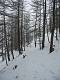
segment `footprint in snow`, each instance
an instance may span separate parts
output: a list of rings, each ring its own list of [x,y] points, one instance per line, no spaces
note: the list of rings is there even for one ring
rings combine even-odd
[[[16,64],[13,68],[14,71],[18,66]]]
[[[18,77],[19,76],[16,76],[16,80]]]

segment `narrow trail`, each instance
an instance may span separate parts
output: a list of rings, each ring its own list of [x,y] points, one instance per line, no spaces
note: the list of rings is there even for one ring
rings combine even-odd
[[[39,47],[38,45],[37,48],[34,48],[34,46],[32,43],[31,46],[26,48],[26,52],[25,50],[24,54],[20,56],[16,58],[14,59],[16,60],[11,61],[8,66],[8,67],[5,68],[3,72],[0,72],[0,80],[60,80],[60,63],[59,65],[60,61],[59,63],[60,58],[60,54],[58,52],[57,55],[54,51],[52,54],[48,54],[48,50],[46,47],[43,51],[41,50],[40,52]],[[24,55],[26,54],[27,55],[24,59],[23,56]],[[15,69],[16,64],[17,66]]]

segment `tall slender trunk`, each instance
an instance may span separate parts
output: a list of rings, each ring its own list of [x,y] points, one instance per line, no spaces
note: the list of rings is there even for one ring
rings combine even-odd
[[[8,50],[7,39],[6,29],[5,20],[5,15],[4,18],[4,29],[5,41],[5,45],[7,53],[8,61],[10,61],[9,48]]]
[[[21,21],[21,51],[23,51],[23,0],[22,2],[22,10]]]
[[[18,44],[19,56],[21,54],[20,49],[20,33],[19,22],[19,7],[20,3],[19,5],[19,0],[18,1]]]
[[[53,39],[54,35],[55,23],[55,0],[53,0],[53,24],[51,33],[51,37],[50,48],[50,53],[54,51],[53,44]]]
[[[41,3],[40,6],[40,11],[39,22],[39,46],[41,50]]]
[[[58,33],[58,24],[57,26],[58,20],[57,9],[57,0],[56,1],[56,19],[55,17],[56,21],[55,19],[56,23],[55,21],[56,25],[55,23],[56,33],[56,40],[58,40],[57,31]]]
[[[44,4],[44,0],[43,1],[43,16],[44,14],[43,21],[43,35],[42,44],[42,48],[43,50],[45,43],[44,45],[45,41],[45,28],[46,16],[46,0],[45,1],[45,7]]]
[[[2,61],[4,61],[4,57],[3,50],[3,25],[2,27]]]
[[[60,0],[59,1],[59,35],[60,33]]]
[[[11,51],[12,57],[14,60],[13,48],[13,30],[11,25]],[[13,23],[12,22],[12,24],[13,24]]]
[[[37,23],[37,15],[38,7],[37,5],[36,11],[36,15],[35,26],[34,35],[35,43],[35,47],[36,49],[36,45],[37,35],[37,31],[36,27]]]

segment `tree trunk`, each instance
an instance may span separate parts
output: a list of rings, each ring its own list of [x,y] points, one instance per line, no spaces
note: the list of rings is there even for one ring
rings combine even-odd
[[[36,27],[37,23],[37,13],[38,7],[37,5],[36,12],[36,17],[35,26],[34,35],[35,43],[35,47],[36,49],[36,45],[37,35],[37,31]]]
[[[12,57],[14,60],[13,48],[13,30],[11,25],[11,51]],[[12,22],[12,24],[13,24],[13,23]]]
[[[2,61],[4,61],[4,55],[6,54],[3,54],[3,25],[2,28]]]
[[[44,10],[43,15],[44,15],[43,22],[43,34],[42,45],[42,50],[44,48],[45,38],[45,28],[46,16],[46,0],[45,1],[45,7],[44,4],[44,0],[43,1],[43,12]]]
[[[51,37],[50,48],[50,53],[54,51],[53,44],[53,39],[54,35],[55,23],[55,0],[53,0],[53,24],[51,33]]]
[[[23,0],[22,2],[22,9],[21,20],[21,51],[23,51]]]
[[[21,54],[20,47],[20,33],[19,22],[19,0],[18,1],[18,44],[19,56]]]
[[[60,34],[60,0],[59,1],[59,36]]]
[[[5,43],[6,47],[5,45],[7,53],[8,61],[10,61],[9,48],[8,50],[7,39],[6,29],[5,20],[5,15],[4,18],[4,31],[5,39]]]
[[[39,46],[41,50],[41,3],[40,6],[40,11],[39,22]]]

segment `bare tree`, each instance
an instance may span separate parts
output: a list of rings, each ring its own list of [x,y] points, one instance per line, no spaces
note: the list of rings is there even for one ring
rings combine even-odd
[[[50,48],[50,53],[54,51],[53,44],[53,40],[55,27],[55,0],[53,0],[53,24],[51,33],[51,37]]]
[[[43,17],[44,15],[43,20],[43,34],[42,45],[42,50],[44,48],[45,38],[45,31],[46,19],[46,0],[45,1],[43,0]],[[45,3],[45,7],[44,5]]]

